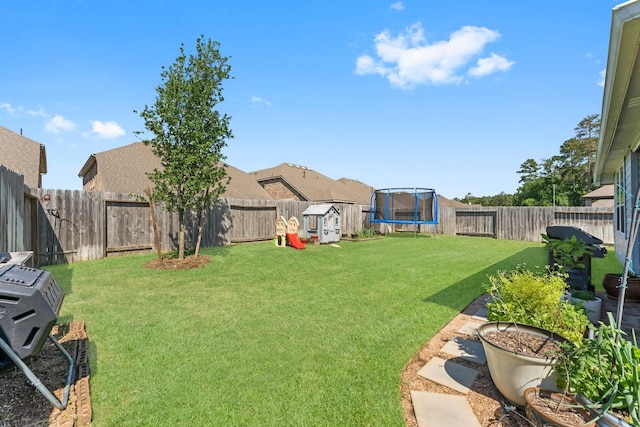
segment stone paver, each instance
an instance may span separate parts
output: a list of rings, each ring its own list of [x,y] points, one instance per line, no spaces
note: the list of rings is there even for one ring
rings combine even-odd
[[[486,321],[487,320],[488,310],[485,308],[483,308],[479,310],[471,317],[477,319]]]
[[[454,338],[446,343],[441,349],[444,352],[451,355],[462,358],[469,361],[483,365],[486,364],[486,357],[483,346],[480,342],[467,340],[462,338]]]
[[[470,387],[478,374],[477,370],[467,367],[451,361],[448,361],[438,357],[434,357],[418,371],[418,375],[462,393],[467,394]]]
[[[419,427],[481,427],[468,402],[465,396],[456,396],[418,391],[411,391],[411,397],[417,422]]]
[[[459,333],[470,336],[475,336],[476,334],[477,328],[483,324],[479,322],[475,322],[471,321],[473,322],[468,322],[463,325],[458,331]]]

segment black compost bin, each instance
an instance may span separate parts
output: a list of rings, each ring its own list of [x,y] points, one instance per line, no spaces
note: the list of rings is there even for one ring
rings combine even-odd
[[[606,248],[602,247],[603,241],[579,228],[572,226],[547,226],[546,231],[547,235],[550,239],[563,240],[574,236],[579,240],[587,244],[591,249],[592,254],[584,254],[580,260],[580,264],[584,265],[584,268],[572,268],[567,271],[569,278],[569,285],[574,289],[588,290],[592,291],[595,289],[591,283],[591,257],[603,258],[607,252]],[[558,264],[550,249],[548,255],[548,265]]]
[[[49,272],[19,265],[5,264],[0,266],[0,336],[11,348],[20,359],[26,359],[37,354],[42,347],[56,321],[64,296],[63,292]],[[0,350],[0,369],[13,365],[5,353]]]

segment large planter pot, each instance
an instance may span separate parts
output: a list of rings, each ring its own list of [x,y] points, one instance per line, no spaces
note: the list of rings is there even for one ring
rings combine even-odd
[[[536,387],[532,387],[525,390],[526,407],[525,412],[527,417],[535,427],[547,427],[551,426],[564,427],[575,427],[579,426],[586,427],[592,427],[596,424],[590,420],[594,417],[584,408],[575,408],[578,404],[575,400],[556,392],[554,392]],[[568,407],[571,407],[573,412],[577,413],[575,422],[566,421],[552,412],[546,411],[538,404],[536,397],[541,397],[552,403],[552,410],[560,402]]]
[[[620,284],[621,274],[608,273],[604,276],[602,284],[608,296],[614,299],[618,299],[620,289],[618,287]],[[625,302],[640,302],[640,277],[627,277],[627,289],[625,293]]]
[[[634,427],[622,419],[617,417],[610,413],[606,412],[600,418],[595,421],[595,425],[599,427]],[[581,394],[576,394],[576,401],[581,404],[587,407],[594,404],[587,398]],[[596,409],[591,408],[588,409],[593,419],[600,415],[600,411]]]
[[[551,390],[558,391],[556,384],[557,375],[553,368],[558,362],[557,358],[541,356],[529,356],[506,349],[490,341],[487,337],[489,333],[499,331],[518,331],[523,334],[536,336],[560,342],[566,342],[566,339],[547,330],[528,325],[500,322],[489,322],[478,327],[477,334],[482,343],[486,356],[489,372],[494,383],[502,395],[517,406],[525,407],[526,401],[524,395],[526,389],[532,387],[539,387]],[[522,339],[526,340],[526,336]]]

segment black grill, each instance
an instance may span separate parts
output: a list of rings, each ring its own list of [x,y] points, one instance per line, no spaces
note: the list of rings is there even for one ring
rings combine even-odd
[[[65,294],[49,272],[19,265],[2,265],[0,269],[0,337],[7,343],[20,359],[26,359],[37,354],[42,347],[56,321]],[[11,364],[6,354],[0,351],[0,367]]]

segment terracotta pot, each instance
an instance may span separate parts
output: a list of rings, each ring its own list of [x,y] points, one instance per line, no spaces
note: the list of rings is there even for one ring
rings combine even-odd
[[[607,294],[610,298],[617,299],[619,295],[619,288],[621,275],[614,273],[606,273],[603,279],[603,286]],[[627,288],[625,294],[625,302],[640,302],[640,277],[629,277],[627,280]]]
[[[543,411],[536,405],[535,398],[539,396],[546,399],[549,399],[555,402],[562,402],[567,405],[576,406],[577,402],[567,396],[563,396],[562,393],[558,393],[536,387],[532,387],[525,390],[525,398],[527,403],[525,411],[527,417],[535,426],[540,427],[554,426],[563,427],[573,427],[577,426],[588,427],[592,427],[596,424],[591,420],[593,418],[586,408],[579,408],[578,411],[581,415],[584,421],[570,424],[556,418],[552,414],[548,414]]]

